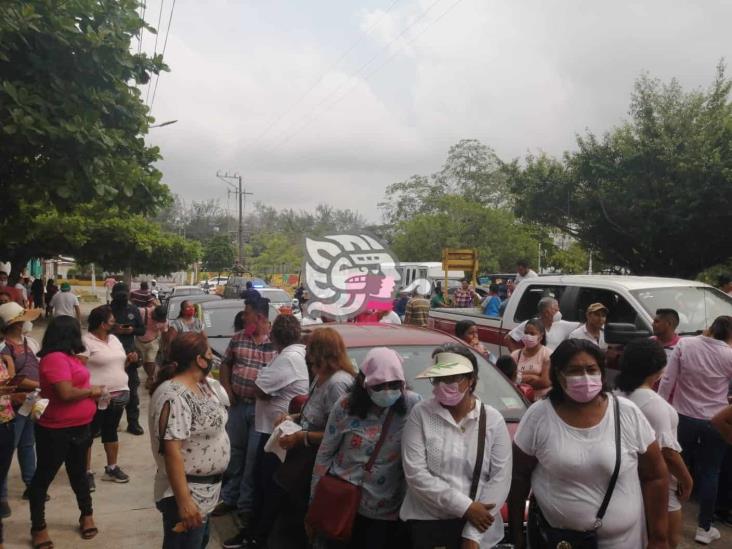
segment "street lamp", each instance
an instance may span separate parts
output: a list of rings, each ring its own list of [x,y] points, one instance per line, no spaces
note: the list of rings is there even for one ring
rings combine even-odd
[[[178,120],[171,120],[162,123],[150,126],[149,125],[149,129],[156,128],[158,128],[174,124],[178,122]]]

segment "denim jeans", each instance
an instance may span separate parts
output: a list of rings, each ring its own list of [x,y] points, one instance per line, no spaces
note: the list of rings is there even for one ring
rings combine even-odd
[[[18,461],[20,468],[22,479],[25,485],[29,486],[35,472],[36,464],[34,425],[28,416],[17,415],[11,422],[11,427],[14,432],[14,446],[17,450]],[[7,478],[0,483],[0,499],[4,500],[7,499]]]
[[[238,403],[231,407],[226,428],[231,443],[231,457],[225,474],[221,495],[224,502],[236,508],[238,512],[246,514],[251,513],[253,507],[255,487],[254,473],[256,462],[256,456],[260,435],[256,432],[254,424],[255,410],[255,403]]]
[[[712,523],[717,495],[720,470],[727,446],[718,431],[711,425],[710,421],[693,418],[679,414],[678,439],[682,449],[682,456],[694,475],[695,489],[699,506],[698,525],[707,531]]]
[[[209,538],[209,521],[206,516],[203,526],[189,531],[178,533],[172,530],[180,520],[176,502],[174,497],[167,497],[157,502],[156,506],[162,514],[164,532],[162,549],[205,549],[208,544]]]

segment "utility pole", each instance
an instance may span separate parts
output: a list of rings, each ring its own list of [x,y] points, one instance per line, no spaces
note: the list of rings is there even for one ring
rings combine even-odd
[[[253,193],[244,191],[242,178],[237,172],[231,175],[227,172],[222,174],[219,170],[216,175],[221,180],[232,188],[228,191],[237,195],[238,199],[238,229],[237,233],[238,245],[238,252],[237,257],[239,265],[243,266],[243,220],[244,198],[247,195],[252,195]],[[235,185],[232,180],[237,181],[238,185]]]

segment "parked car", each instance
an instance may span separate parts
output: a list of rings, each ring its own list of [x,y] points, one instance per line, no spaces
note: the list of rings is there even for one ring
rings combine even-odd
[[[251,281],[255,289],[260,290],[266,288],[267,284],[261,279],[248,276],[231,275],[225,284],[223,296],[226,299],[236,299],[240,297],[242,292],[246,289],[246,282]]]
[[[385,346],[397,351],[403,360],[403,367],[408,387],[426,399],[432,397],[432,386],[429,380],[423,379],[418,380],[414,378],[430,364],[432,351],[439,346],[448,343],[464,345],[462,341],[449,334],[429,329],[403,325],[381,324],[330,323],[322,325],[312,326],[303,329],[305,339],[314,330],[324,327],[332,328],[339,332],[345,343],[349,356],[356,370],[372,347]],[[516,386],[507,379],[498,369],[487,362],[482,356],[475,353],[479,366],[479,376],[476,392],[481,401],[491,405],[503,415],[512,439],[515,433],[521,418],[528,408],[528,403]],[[505,524],[508,520],[507,505],[500,510]]]
[[[697,281],[651,277],[595,275],[572,275],[568,276],[543,276],[522,281],[509,299],[502,317],[487,317],[478,309],[441,308],[430,310],[429,327],[453,334],[456,322],[463,319],[473,320],[478,326],[479,338],[496,357],[509,351],[504,343],[507,333],[523,321],[536,316],[538,302],[542,297],[549,296],[558,299],[563,319],[578,325],[585,320],[585,310],[591,303],[602,302],[608,309],[605,339],[608,344],[607,354],[610,377],[614,378],[624,345],[635,338],[652,336],[652,319],[659,308],[673,308],[679,313],[681,320],[678,331],[682,336],[700,334],[718,315],[732,315],[732,297],[710,286]]]
[[[201,302],[201,316],[205,332],[209,339],[211,348],[218,357],[222,357],[234,332],[234,319],[237,314],[244,310],[244,301],[240,299],[222,299],[217,296],[208,296],[216,299]],[[268,318],[272,322],[280,313],[278,307],[270,303]]]
[[[202,295],[205,293],[202,287],[191,285],[182,285],[180,286],[176,286],[165,288],[161,288],[159,291],[159,300],[162,302],[176,296]]]
[[[177,318],[180,312],[180,306],[183,301],[188,301],[193,304],[203,303],[213,301],[220,301],[222,297],[212,294],[200,294],[196,295],[176,295],[171,297],[165,302],[166,312],[166,319],[171,320]]]

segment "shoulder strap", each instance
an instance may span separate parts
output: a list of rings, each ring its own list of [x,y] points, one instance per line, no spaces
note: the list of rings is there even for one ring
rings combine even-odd
[[[473,474],[470,492],[470,499],[475,501],[481,474],[485,451],[486,424],[487,422],[485,407],[481,402],[479,422],[477,454]]]
[[[614,423],[615,439],[616,461],[615,466],[605,497],[597,514],[597,518],[595,524],[595,529],[599,529],[602,524],[602,519],[605,514],[614,490],[619,474],[621,462],[620,411],[619,401],[614,393],[611,393],[613,399],[614,409]]]
[[[389,428],[393,417],[394,409],[392,405],[389,410],[382,426],[381,433],[376,445],[372,453],[370,458],[365,466],[365,471],[370,472],[381,449],[388,433]]]

